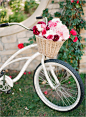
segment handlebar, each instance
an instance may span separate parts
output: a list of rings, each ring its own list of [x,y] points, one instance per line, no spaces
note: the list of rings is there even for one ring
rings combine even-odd
[[[3,23],[5,24],[0,24],[0,27],[10,26],[9,25],[8,23]]]
[[[0,27],[4,27],[12,25],[18,25],[28,30],[32,31],[34,30],[27,27],[20,23],[3,23],[5,24],[0,24]]]
[[[20,23],[3,23],[5,24],[0,24],[0,27],[3,27],[13,25],[18,25],[30,31],[32,31],[34,30],[27,27]],[[37,19],[42,19],[44,17],[40,16],[38,17],[35,18]],[[45,17],[46,23],[47,25],[47,17]]]
[[[43,19],[43,17],[42,16],[38,16],[38,17],[35,18],[37,19]]]

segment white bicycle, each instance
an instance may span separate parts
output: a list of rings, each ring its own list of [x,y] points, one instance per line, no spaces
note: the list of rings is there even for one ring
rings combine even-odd
[[[37,67],[35,70],[34,75],[34,86],[37,93],[40,98],[45,104],[51,108],[56,110],[59,111],[69,111],[74,109],[78,107],[81,103],[83,99],[84,95],[84,87],[81,79],[78,73],[74,70],[72,66],[71,66],[67,63],[60,60],[54,59],[49,59],[48,57],[46,61],[46,57],[38,52],[33,55],[29,57],[24,57],[16,59],[13,58],[17,56],[17,55],[24,51],[29,50],[29,49],[37,46],[37,44],[34,44],[27,46],[19,50],[14,54],[4,63],[0,69],[1,74],[0,75],[0,90],[3,91],[8,92],[13,86],[13,84],[19,80],[23,74],[27,67],[33,59],[34,59],[40,55],[42,56],[41,61],[41,62]],[[4,68],[13,63],[24,59],[28,60],[26,62],[19,73],[16,77],[12,79],[8,76],[4,74]],[[26,27],[23,25],[19,23],[7,23],[5,24],[1,24],[0,27],[2,27],[10,25],[19,25],[23,27],[28,30],[32,30],[31,29]]]

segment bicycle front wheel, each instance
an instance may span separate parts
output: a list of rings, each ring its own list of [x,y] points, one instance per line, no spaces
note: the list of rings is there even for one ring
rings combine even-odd
[[[54,72],[58,79],[60,83],[60,84],[56,89],[52,89],[49,84],[45,76],[43,68],[41,64],[39,64],[39,65],[36,69],[34,75],[34,83],[35,89],[38,95],[45,104],[51,108],[59,111],[69,111],[74,109],[78,107],[82,101],[82,100],[84,96],[84,89],[82,81],[80,77],[76,71],[67,63],[64,62],[60,60],[55,59],[45,60],[45,65],[48,75],[52,82],[54,86],[58,86],[57,85],[53,77],[49,68],[49,65],[51,65],[54,71]]]

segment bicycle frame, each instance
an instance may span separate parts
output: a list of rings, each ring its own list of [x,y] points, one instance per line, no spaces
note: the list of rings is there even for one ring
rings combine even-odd
[[[37,45],[38,44],[33,44],[28,46],[27,46],[23,48],[15,53],[4,63],[0,69],[0,72],[6,67],[11,64],[18,61],[23,60],[27,59],[25,60],[27,60],[23,67],[19,73],[13,80],[11,79],[7,76],[6,75],[6,80],[8,84],[12,87],[13,87],[13,83],[14,83],[20,79],[27,67],[33,59],[34,59],[40,55],[42,55],[38,52],[33,55],[29,57],[25,57],[19,58],[13,60],[14,56],[15,57],[22,52],[33,47],[36,47]],[[52,81],[51,81],[49,77],[44,63],[44,60],[45,58],[43,54],[42,57],[41,61],[45,75],[47,80],[49,84],[52,88],[53,89],[57,88],[60,83],[59,82],[59,81],[56,76],[51,65],[49,65],[49,68],[52,74],[52,75],[54,78],[57,84],[56,88],[55,86],[54,86]],[[17,25],[21,26],[26,29],[28,30],[32,30],[31,29],[26,27],[20,23],[8,23],[8,25]],[[0,81],[3,80],[3,75],[0,79]],[[47,23],[47,19],[46,17],[46,21]]]
[[[17,76],[12,80],[10,78],[10,81],[7,80],[7,81],[12,88],[13,84],[14,83],[20,79],[27,67],[30,63],[32,60],[33,62],[33,58],[34,59],[40,55],[41,55],[39,52],[37,52],[33,55],[30,57],[26,57],[18,58],[13,60],[14,56],[15,57],[22,52],[33,47],[36,47],[38,45],[36,44],[31,44],[33,45],[28,45],[30,46],[25,47],[18,51],[14,54],[4,63],[0,69],[0,72],[6,67],[11,64],[18,61],[26,59],[27,60],[23,67]],[[43,69],[47,80],[51,87],[54,89],[55,87],[49,77],[47,73],[46,68],[44,64],[44,55],[42,55],[41,64],[42,62]],[[50,68],[51,72],[54,77],[55,81],[56,81],[58,85],[59,83],[59,82],[52,69],[52,66],[50,66]],[[0,79],[1,80],[4,78],[2,77]]]

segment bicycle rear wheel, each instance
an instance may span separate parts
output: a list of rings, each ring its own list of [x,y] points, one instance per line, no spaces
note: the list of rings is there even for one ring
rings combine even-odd
[[[42,65],[40,63],[38,66],[35,71],[34,76],[34,83],[35,89],[38,95],[45,104],[51,108],[59,111],[69,111],[74,109],[78,107],[81,103],[84,96],[84,89],[82,81],[80,77],[76,71],[68,64],[60,60],[54,59],[49,59],[51,60],[46,60],[45,63],[46,69],[48,73],[49,77],[53,83],[55,87],[57,85],[49,69],[49,65],[51,65],[54,71],[54,72],[58,79],[60,83],[60,84],[57,88],[53,90],[50,86],[47,80],[46,79],[43,69]]]

